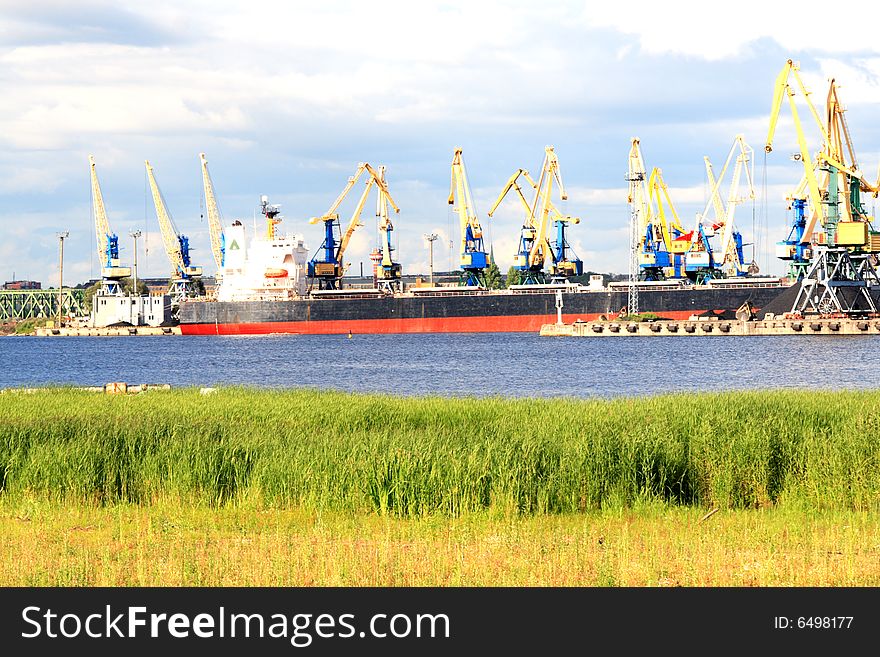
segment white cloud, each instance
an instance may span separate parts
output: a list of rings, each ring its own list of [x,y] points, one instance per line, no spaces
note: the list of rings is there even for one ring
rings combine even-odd
[[[787,3],[770,3],[757,0],[741,0],[735,4],[713,7],[699,0],[680,0],[673,5],[642,0],[633,0],[627,3],[607,4],[599,11],[584,13],[583,20],[588,25],[606,27],[637,36],[642,49],[649,54],[671,53],[720,60],[742,54],[745,46],[760,39],[772,39],[793,53],[809,50],[815,51],[853,53],[880,52],[875,36],[875,22],[867,18],[854,20],[850,14],[829,12],[827,3],[811,0],[798,3],[796,11]],[[846,34],[846,38],[829,38],[836,34]],[[864,10],[875,11],[870,4]]]

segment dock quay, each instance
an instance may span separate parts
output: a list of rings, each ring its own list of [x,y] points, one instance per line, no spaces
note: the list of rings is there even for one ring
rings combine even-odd
[[[117,327],[39,327],[35,329],[35,335],[40,337],[99,336],[138,336],[181,335],[180,327],[129,326]]]
[[[138,394],[149,391],[164,390],[171,390],[171,384],[130,384],[123,382],[110,382],[102,386],[94,386],[74,387],[69,389],[86,392],[110,394]],[[0,389],[0,394],[36,394],[50,392],[55,388],[40,387],[38,388],[27,387],[25,388],[14,388]],[[208,394],[217,390],[214,388],[202,388],[202,394]]]
[[[880,318],[863,319],[818,317],[794,318],[766,318],[762,320],[726,320],[715,318],[694,318],[687,320],[661,320],[634,322],[620,321],[576,321],[571,324],[544,324],[540,330],[540,335],[550,337],[603,337],[626,336],[721,336],[725,335],[748,336],[811,335],[855,335],[880,334]]]

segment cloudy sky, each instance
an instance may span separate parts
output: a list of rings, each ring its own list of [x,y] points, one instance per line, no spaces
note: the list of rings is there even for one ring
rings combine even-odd
[[[303,234],[312,252],[320,246],[321,228],[306,220],[325,211],[360,161],[386,165],[390,190],[402,211],[395,221],[398,256],[408,273],[428,269],[424,232],[441,233],[435,256],[437,268],[455,267],[448,239],[457,239],[457,224],[446,202],[453,149],[462,146],[478,211],[501,267],[510,265],[522,216],[511,197],[490,221],[485,214],[509,175],[518,167],[539,170],[545,145],[555,145],[569,197],[560,209],[583,220],[569,233],[576,251],[590,270],[626,272],[629,213],[624,179],[631,136],[640,137],[647,167],[661,167],[683,222],[690,226],[708,198],[703,155],[719,168],[737,132],[755,148],[756,202],[739,207],[738,220],[746,241],[758,243],[757,259],[763,270],[781,274],[785,268],[770,256],[773,242],[787,235],[785,196],[803,172],[789,157],[796,147],[789,112],[784,108],[773,154],[763,154],[774,78],[789,57],[797,60],[818,104],[822,104],[830,75],[837,78],[862,167],[873,179],[880,159],[880,51],[876,5],[865,3],[859,19],[835,26],[820,4],[800,3],[797,14],[762,1],[730,4],[631,2],[597,5],[580,2],[208,2],[0,1],[0,277],[57,281],[57,231],[71,231],[65,250],[65,282],[97,276],[87,157],[95,155],[112,229],[120,235],[123,262],[131,262],[130,230],[141,229],[140,274],[161,276],[169,273],[142,164],[149,158],[179,230],[191,238],[194,259],[213,274],[197,153],[206,151],[224,219],[253,222],[261,193],[282,206],[284,232]],[[377,240],[372,204],[348,254],[354,272]],[[806,122],[812,148],[818,145],[818,130]],[[352,212],[355,194],[340,209],[344,219]]]

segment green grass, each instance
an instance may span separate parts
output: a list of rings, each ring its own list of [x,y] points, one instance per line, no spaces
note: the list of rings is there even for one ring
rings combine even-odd
[[[292,509],[418,517],[436,515],[455,517],[476,512],[495,517],[580,513],[602,509],[624,509],[648,503],[668,506],[738,508],[781,506],[797,510],[880,511],[880,398],[873,392],[758,392],[668,396],[608,401],[414,398],[308,391],[262,391],[229,388],[205,397],[193,389],[115,397],[60,388],[40,394],[0,394],[0,497],[7,502],[37,500],[105,506],[168,503],[256,509]]]
[[[33,333],[38,325],[44,325],[46,321],[45,317],[38,319],[30,319],[18,321],[15,325],[15,335],[25,335]]]
[[[0,336],[5,335],[25,335],[33,333],[38,325],[43,326],[46,321],[45,317],[36,319],[14,320],[0,324]]]
[[[660,319],[660,316],[652,312],[645,312],[647,313],[629,314],[622,315],[617,318],[618,321],[637,322],[641,322],[654,321]]]

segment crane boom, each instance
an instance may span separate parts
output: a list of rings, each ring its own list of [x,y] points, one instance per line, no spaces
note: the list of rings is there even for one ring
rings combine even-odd
[[[527,214],[530,214],[531,208],[516,180],[521,176],[524,176],[533,184],[527,170],[523,169],[518,169],[508,180],[492,207],[487,214],[491,218],[495,211],[511,189],[515,190]]]
[[[552,146],[546,146],[545,151],[545,156],[538,182],[534,185],[536,192],[531,209],[531,215],[536,218],[535,237],[529,255],[529,264],[533,267],[542,266],[548,259],[553,263],[553,254],[548,237],[552,188],[554,178],[560,184],[560,195],[563,200],[567,198],[565,194],[558,168],[558,161]]]
[[[536,192],[536,197],[538,194],[538,185],[530,175],[528,171],[524,169],[518,169],[509,179],[505,186],[502,190],[488,214],[491,217],[511,189],[515,190],[522,206],[526,213],[525,227],[534,228],[536,223],[532,214],[532,208],[534,201],[530,204],[525,197],[521,187],[517,183],[518,178],[522,176]],[[575,217],[564,216],[550,199],[549,207],[555,221],[556,220],[569,221],[572,223],[578,223],[579,219]]]
[[[194,296],[200,293],[197,279],[202,275],[202,268],[191,266],[189,252],[189,239],[185,236],[178,233],[166,205],[156,180],[150,162],[145,160],[145,166],[163,241],[164,247],[172,268],[169,287],[172,297],[172,314],[175,307],[179,307],[180,301],[187,296]]]
[[[110,229],[99,181],[96,172],[95,158],[89,154],[90,171],[92,191],[92,203],[93,207],[96,233],[96,242],[99,261],[102,268],[108,268],[113,266],[113,260],[118,258],[118,252],[112,248],[116,243],[118,238]]]
[[[708,182],[710,189],[710,199],[702,215],[704,218],[708,216],[708,208],[711,206],[714,210],[714,215],[717,222],[723,221],[725,211],[719,188],[726,166],[722,169],[722,173],[717,179],[715,178],[713,166],[708,156],[704,156],[704,160]]]
[[[118,294],[122,291],[120,279],[130,276],[131,272],[130,268],[120,266],[118,247],[118,236],[111,230],[105,207],[102,193],[96,171],[95,158],[89,154],[92,206],[96,235],[96,245],[102,280],[102,291],[106,294]]]
[[[654,167],[649,177],[648,186],[651,202],[656,203],[657,211],[657,217],[662,225],[670,230],[681,234],[685,232],[681,225],[677,212],[670,196],[668,187],[663,178],[661,168]],[[672,219],[668,219],[666,215],[666,207],[668,207]]]
[[[160,191],[149,161],[145,161],[145,164],[161,234],[163,239],[163,245],[172,267],[175,276],[181,275],[185,269],[177,234]]]
[[[212,252],[218,273],[222,273],[225,257],[225,247],[220,210],[216,199],[205,153],[200,153],[204,192]]]
[[[800,119],[794,99],[794,93],[789,86],[787,93],[793,119],[795,125],[801,160],[803,164],[808,190],[813,211],[808,221],[804,233],[805,238],[809,239],[815,229],[816,223],[820,215],[819,210],[822,206],[821,194],[809,153],[805,135],[803,131]]]
[[[830,140],[829,133],[822,121],[818,112],[809,97],[810,93],[807,89],[799,73],[799,65],[789,58],[775,81],[774,96],[772,102],[768,134],[764,150],[769,153],[772,149],[772,144],[782,104],[786,94],[792,97],[793,93],[788,82],[789,75],[793,75],[806,101],[812,115],[823,137],[823,143],[828,144]]]
[[[360,221],[360,217],[365,206],[367,198],[372,187],[375,183],[374,179],[371,177],[366,180],[364,189],[358,201],[354,211],[340,242],[336,255],[337,260],[342,266],[343,262],[343,256],[354,233],[357,228],[363,225]]]

